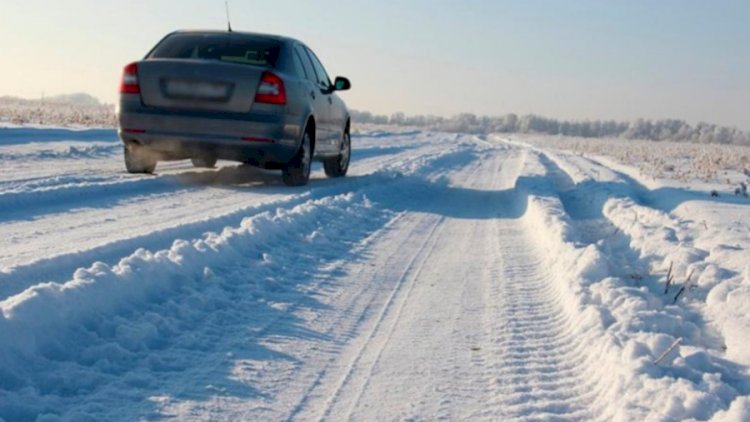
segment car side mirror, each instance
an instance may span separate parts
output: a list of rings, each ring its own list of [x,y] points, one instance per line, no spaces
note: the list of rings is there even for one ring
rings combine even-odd
[[[335,79],[334,86],[336,91],[341,91],[348,90],[351,88],[351,84],[349,80],[345,77],[337,76]]]

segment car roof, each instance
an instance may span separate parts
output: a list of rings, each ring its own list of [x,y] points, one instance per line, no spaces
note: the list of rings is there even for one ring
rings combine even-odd
[[[272,34],[241,31],[213,30],[177,30],[172,32],[172,34],[205,34],[210,35],[217,34],[215,35],[227,34],[245,36],[251,36],[267,38],[284,42],[305,44],[298,40],[290,37]]]

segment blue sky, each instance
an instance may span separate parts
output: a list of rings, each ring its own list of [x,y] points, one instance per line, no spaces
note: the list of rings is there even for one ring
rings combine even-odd
[[[234,29],[285,34],[300,38],[316,50],[331,74],[349,76],[355,88],[342,95],[351,107],[386,114],[401,111],[411,114],[449,115],[465,111],[480,114],[536,113],[554,117],[580,119],[680,118],[695,122],[702,120],[750,129],[750,1],[651,0],[611,1],[479,1],[475,0],[347,1],[230,0]],[[35,96],[84,91],[114,103],[121,66],[144,55],[166,33],[179,28],[225,28],[223,0],[94,1],[90,0],[4,0],[0,8],[0,38],[5,56],[0,71],[0,95]]]

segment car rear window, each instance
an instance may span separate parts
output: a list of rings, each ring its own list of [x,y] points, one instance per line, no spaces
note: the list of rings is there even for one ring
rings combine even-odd
[[[271,38],[257,37],[229,34],[173,34],[166,38],[156,46],[148,58],[195,59],[216,60],[233,63],[270,67],[275,67],[280,52],[280,42]]]

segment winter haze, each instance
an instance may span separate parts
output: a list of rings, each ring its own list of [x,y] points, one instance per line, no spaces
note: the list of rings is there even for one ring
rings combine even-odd
[[[750,24],[750,3],[743,1],[717,1],[681,0],[612,2],[551,0],[542,2],[420,0],[404,3],[355,0],[306,2],[285,0],[268,2],[254,1],[230,1],[234,29],[285,34],[303,39],[316,50],[332,74],[350,76],[356,88],[347,97],[352,108],[386,114],[393,113],[451,115],[466,112],[487,115],[534,113],[564,119],[597,119],[678,118],[694,124],[703,121],[750,130],[750,116],[745,110],[750,93]],[[164,34],[179,28],[225,28],[223,0],[164,0],[156,1],[30,0],[6,2],[0,15],[0,33],[6,57],[12,57],[13,66],[0,67],[0,95],[35,97],[85,91],[107,102],[114,102],[121,66],[144,55]]]

